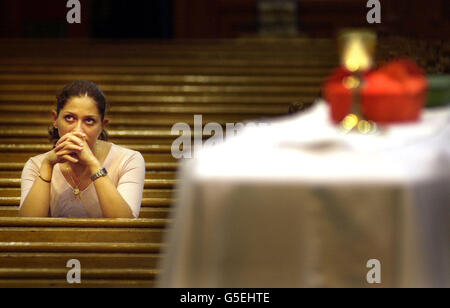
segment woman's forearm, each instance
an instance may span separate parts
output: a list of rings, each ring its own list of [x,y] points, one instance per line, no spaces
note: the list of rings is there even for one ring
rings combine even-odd
[[[102,212],[104,218],[134,218],[133,214],[127,202],[123,198],[118,191],[116,187],[113,183],[108,176],[97,178],[94,182],[95,187]],[[101,168],[100,164],[95,164],[89,167],[92,175],[96,172]]]
[[[23,203],[19,211],[19,216],[24,217],[49,217],[50,196],[50,192],[51,184],[43,180],[39,176],[35,180],[33,185]],[[40,175],[44,180],[50,181],[52,177],[53,170],[53,166],[45,159],[41,166],[40,171]]]

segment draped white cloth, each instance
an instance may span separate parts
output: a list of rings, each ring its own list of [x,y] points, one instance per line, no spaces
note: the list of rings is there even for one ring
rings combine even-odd
[[[159,285],[165,287],[417,287],[450,287],[450,108],[426,110],[419,122],[385,126],[378,133],[371,135],[344,134],[330,122],[328,105],[321,100],[306,112],[272,121],[269,125],[248,127],[237,136],[213,147],[204,148],[196,158],[183,162],[180,174],[181,183],[170,232],[166,238],[167,248]],[[381,262],[381,284],[369,284],[366,277],[371,268],[365,267],[372,258]]]

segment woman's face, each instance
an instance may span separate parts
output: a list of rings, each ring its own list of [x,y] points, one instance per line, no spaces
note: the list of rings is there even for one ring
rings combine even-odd
[[[94,100],[86,95],[82,97],[73,97],[68,100],[63,109],[61,109],[59,115],[53,112],[54,125],[58,130],[60,138],[61,137],[68,133],[75,132],[82,132],[87,136],[86,141],[92,150],[93,149],[97,140],[108,121],[106,120],[102,120],[101,115]]]

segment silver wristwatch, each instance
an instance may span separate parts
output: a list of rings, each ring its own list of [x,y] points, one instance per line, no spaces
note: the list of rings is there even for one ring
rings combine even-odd
[[[107,175],[107,170],[105,168],[101,168],[100,170],[95,173],[91,176],[91,180],[94,181],[99,178]]]

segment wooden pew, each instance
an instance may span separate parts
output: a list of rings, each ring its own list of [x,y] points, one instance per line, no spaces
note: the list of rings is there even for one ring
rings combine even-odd
[[[175,191],[172,189],[166,189],[145,189],[143,195],[142,208],[141,206],[140,218],[168,218],[171,212],[170,208],[174,201],[173,196]],[[0,217],[18,217],[18,208],[20,201],[20,187],[12,188],[7,188],[5,187],[1,189],[0,204]]]
[[[165,227],[170,221],[166,219],[96,219],[42,218],[0,218],[0,258],[2,262],[0,266],[0,286],[42,286],[56,286],[71,287],[66,280],[66,275],[70,268],[65,267],[70,259],[78,259],[81,264],[82,285],[77,287],[104,286],[141,286],[152,287],[158,272],[157,268],[161,258],[160,254]]]
[[[171,207],[176,197],[176,171],[179,163],[171,154],[171,144],[178,136],[171,133],[172,124],[182,122],[193,126],[195,113],[203,116],[203,124],[215,122],[221,125],[284,115],[293,101],[312,103],[319,94],[322,81],[338,61],[333,40],[294,39],[290,40],[232,40],[180,42],[140,42],[121,44],[111,42],[32,40],[0,40],[0,287],[152,287],[158,272],[158,264],[162,257],[163,241],[166,228],[170,226]],[[47,140],[47,129],[51,119],[50,114],[57,92],[66,84],[75,79],[92,80],[102,88],[111,104],[109,134],[112,142],[140,151],[145,158],[147,171],[140,219],[131,220],[79,219],[22,219],[16,217],[20,200],[20,173],[28,158],[52,149]],[[83,269],[82,285],[68,285],[66,279],[68,258],[80,259]],[[211,136],[195,131],[195,137],[206,139]]]

